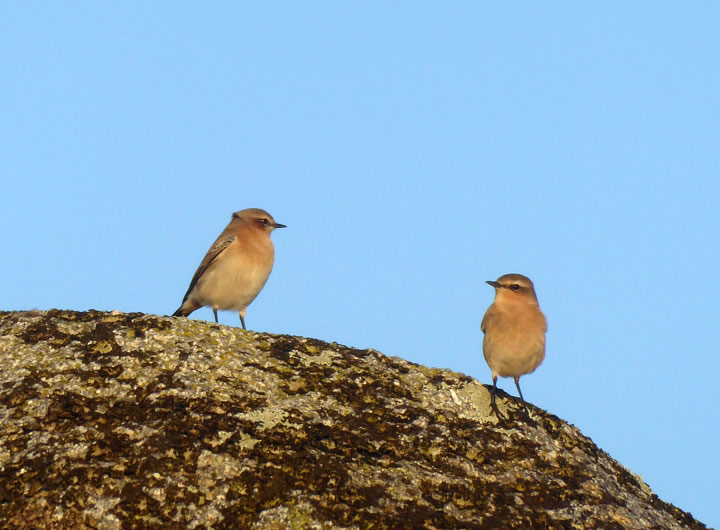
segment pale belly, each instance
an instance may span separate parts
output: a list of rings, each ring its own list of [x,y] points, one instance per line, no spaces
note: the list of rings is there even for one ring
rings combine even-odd
[[[245,309],[256,297],[265,285],[270,273],[270,267],[251,266],[237,267],[227,261],[221,261],[209,269],[198,282],[193,292],[193,299],[202,304],[224,310],[234,310],[239,312]]]
[[[485,335],[483,349],[486,360],[492,371],[502,377],[518,377],[533,372],[543,361],[545,354],[545,346],[544,333],[539,339],[537,334],[532,338],[521,330],[515,330],[515,332],[505,333],[501,336]]]

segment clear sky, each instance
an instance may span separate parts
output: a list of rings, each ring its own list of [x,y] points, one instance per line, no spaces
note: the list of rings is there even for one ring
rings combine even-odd
[[[642,476],[657,494],[713,526],[720,526],[718,345],[720,233],[720,4],[713,2],[521,2],[486,5],[479,2],[76,2],[7,2],[0,10],[0,245],[4,252],[0,277],[0,309],[64,308],[171,314],[179,305],[198,263],[235,210],[261,206],[289,228],[273,233],[277,258],[269,283],[247,312],[246,323],[254,330],[316,337],[465,373],[489,383],[491,374],[482,357],[480,321],[494,293],[484,282],[513,271],[531,276],[549,323],[547,361],[521,383],[526,399],[572,423],[628,468]],[[221,313],[221,323],[238,327],[237,313]],[[212,320],[212,310],[202,309],[191,317]],[[513,380],[501,380],[501,387],[515,395]]]

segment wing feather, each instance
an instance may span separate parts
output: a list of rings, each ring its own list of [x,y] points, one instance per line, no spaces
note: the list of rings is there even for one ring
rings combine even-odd
[[[209,249],[195,273],[192,279],[189,287],[183,299],[183,303],[187,300],[190,294],[199,280],[217,258],[233,244],[236,239],[236,235],[222,233]]]
[[[482,320],[481,325],[481,330],[484,334],[486,331],[487,326],[490,321],[495,318],[495,313],[493,305],[491,305],[486,312]]]

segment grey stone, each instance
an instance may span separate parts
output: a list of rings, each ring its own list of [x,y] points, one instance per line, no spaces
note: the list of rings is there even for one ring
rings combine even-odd
[[[47,312],[0,312],[0,521],[3,528],[478,528],[706,528],[691,515],[659,499],[641,479],[619,464],[570,424],[536,407],[521,408],[515,399],[500,393],[497,413],[491,409],[488,387],[463,374],[424,367],[371,350],[358,350],[309,338],[249,332],[202,321],[138,314],[52,310]]]

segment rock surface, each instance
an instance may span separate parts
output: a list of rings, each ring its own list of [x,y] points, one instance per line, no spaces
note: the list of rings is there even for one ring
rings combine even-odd
[[[2,528],[583,528],[706,528],[689,514],[659,499],[640,478],[624,468],[569,424],[538,408],[520,409],[514,398],[499,395],[500,418],[491,410],[488,388],[463,374],[420,366],[370,350],[357,350],[312,339],[250,332],[200,321],[135,314],[51,310],[47,312],[0,312],[0,520]]]

